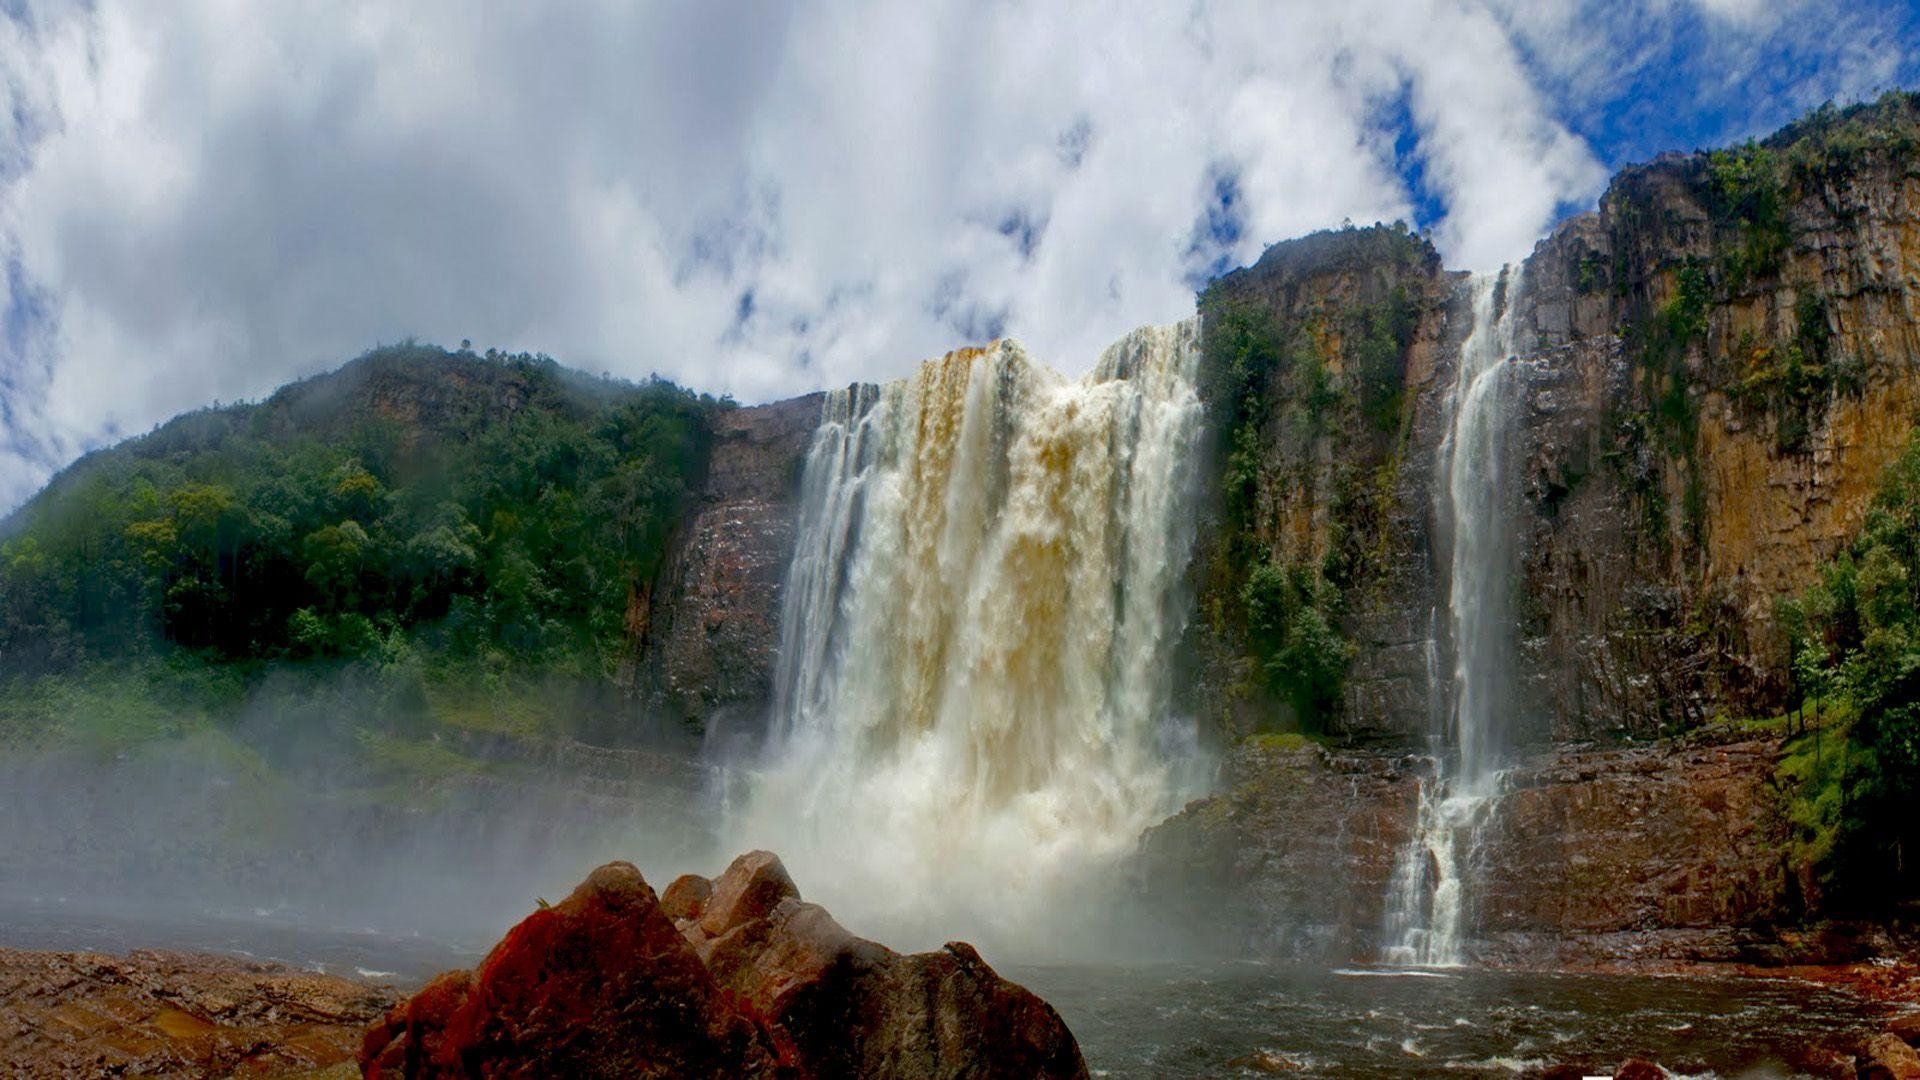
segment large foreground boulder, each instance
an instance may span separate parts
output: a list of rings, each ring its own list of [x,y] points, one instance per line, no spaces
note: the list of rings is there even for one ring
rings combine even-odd
[[[998,976],[969,945],[953,942],[938,952],[902,955],[845,931],[820,907],[803,901],[777,856],[754,851],[739,858],[716,880],[683,876],[659,899],[632,865],[614,862],[598,869],[562,903],[537,911],[509,932],[474,972],[448,972],[399,1005],[368,1033],[359,1061],[367,1077],[540,1076],[810,1078],[849,1077],[1086,1077],[1076,1042],[1056,1012],[1036,995]]]

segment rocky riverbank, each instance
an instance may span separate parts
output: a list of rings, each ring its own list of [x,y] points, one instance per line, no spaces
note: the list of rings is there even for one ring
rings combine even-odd
[[[1505,966],[1591,969],[1615,964],[1644,969],[1680,963],[1771,964],[1850,961],[1877,951],[1873,941],[1781,933],[1800,919],[1796,881],[1782,855],[1786,828],[1773,772],[1781,749],[1777,738],[1747,736],[1728,741],[1663,742],[1610,749],[1564,747],[1538,756],[1505,775],[1505,790],[1486,818],[1468,863],[1475,962]],[[1396,861],[1407,843],[1428,762],[1416,756],[1344,752],[1285,738],[1248,741],[1224,762],[1220,794],[1197,802],[1144,836],[1136,869],[1140,896],[1161,919],[1193,927],[1215,948],[1270,957],[1343,961],[1375,955]]]
[[[15,1078],[126,1076],[161,1078],[219,1076],[353,1076],[352,1060],[367,1030],[398,998],[391,988],[246,959],[159,951],[137,951],[120,957],[91,953],[53,953],[0,949],[0,1072]]]

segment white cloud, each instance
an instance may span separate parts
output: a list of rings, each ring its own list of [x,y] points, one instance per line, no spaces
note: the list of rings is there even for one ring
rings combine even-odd
[[[169,4],[26,0],[0,23],[0,259],[14,266],[0,337],[0,508],[11,505],[78,451],[212,400],[250,397],[402,336],[541,350],[588,370],[666,376],[752,401],[901,372],[969,336],[1006,331],[1073,371],[1131,326],[1190,313],[1194,259],[1252,260],[1266,243],[1323,226],[1412,215],[1382,112],[1411,117],[1429,185],[1448,209],[1434,236],[1452,263],[1485,269],[1524,253],[1564,203],[1593,197],[1603,170],[1535,83],[1596,85],[1603,64],[1581,7],[1453,0],[1363,0],[1345,5],[1229,0],[1182,5],[992,2],[624,5],[187,0]],[[1239,229],[1196,253],[1193,233],[1222,177],[1232,178]],[[1736,26],[1748,4],[1710,0]],[[1668,0],[1647,0],[1634,17],[1656,21]]]

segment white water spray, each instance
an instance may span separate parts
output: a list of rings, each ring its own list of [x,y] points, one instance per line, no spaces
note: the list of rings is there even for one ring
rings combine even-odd
[[[1448,602],[1454,657],[1450,710],[1436,735],[1441,744],[1434,776],[1422,784],[1414,834],[1397,861],[1384,930],[1385,956],[1390,963],[1427,967],[1460,965],[1475,849],[1499,788],[1504,747],[1499,742],[1499,721],[1507,711],[1505,692],[1511,681],[1511,566],[1503,471],[1507,422],[1506,375],[1514,347],[1514,301],[1520,289],[1518,268],[1472,282],[1473,326],[1462,347],[1454,386],[1447,400],[1449,428],[1438,449],[1435,518],[1452,543]]]
[[[1202,419],[1196,388],[1198,321],[1138,330],[1109,349],[1091,376],[1075,383],[1035,363],[1010,340],[928,361],[911,380],[831,394],[807,459],[801,513],[785,603],[770,765],[755,775],[730,839],[780,851],[811,899],[895,935],[1007,932],[1058,906],[1061,886],[1132,848],[1140,832],[1179,805],[1178,751],[1169,751],[1169,658],[1185,617],[1178,592],[1192,548],[1195,445]]]

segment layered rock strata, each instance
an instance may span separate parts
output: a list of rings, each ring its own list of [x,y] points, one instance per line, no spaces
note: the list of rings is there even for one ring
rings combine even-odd
[[[1473,884],[1473,959],[1520,966],[1648,961],[1769,960],[1773,922],[1797,914],[1795,890],[1780,853],[1785,829],[1771,785],[1777,742],[1752,740],[1712,745],[1652,745],[1626,750],[1567,749],[1535,760],[1511,772],[1464,867]],[[1427,762],[1415,757],[1331,752],[1310,744],[1255,741],[1228,759],[1223,794],[1199,801],[1145,835],[1136,865],[1138,889],[1155,911],[1206,929],[1214,948],[1339,961],[1375,956],[1396,859],[1406,841]]]

